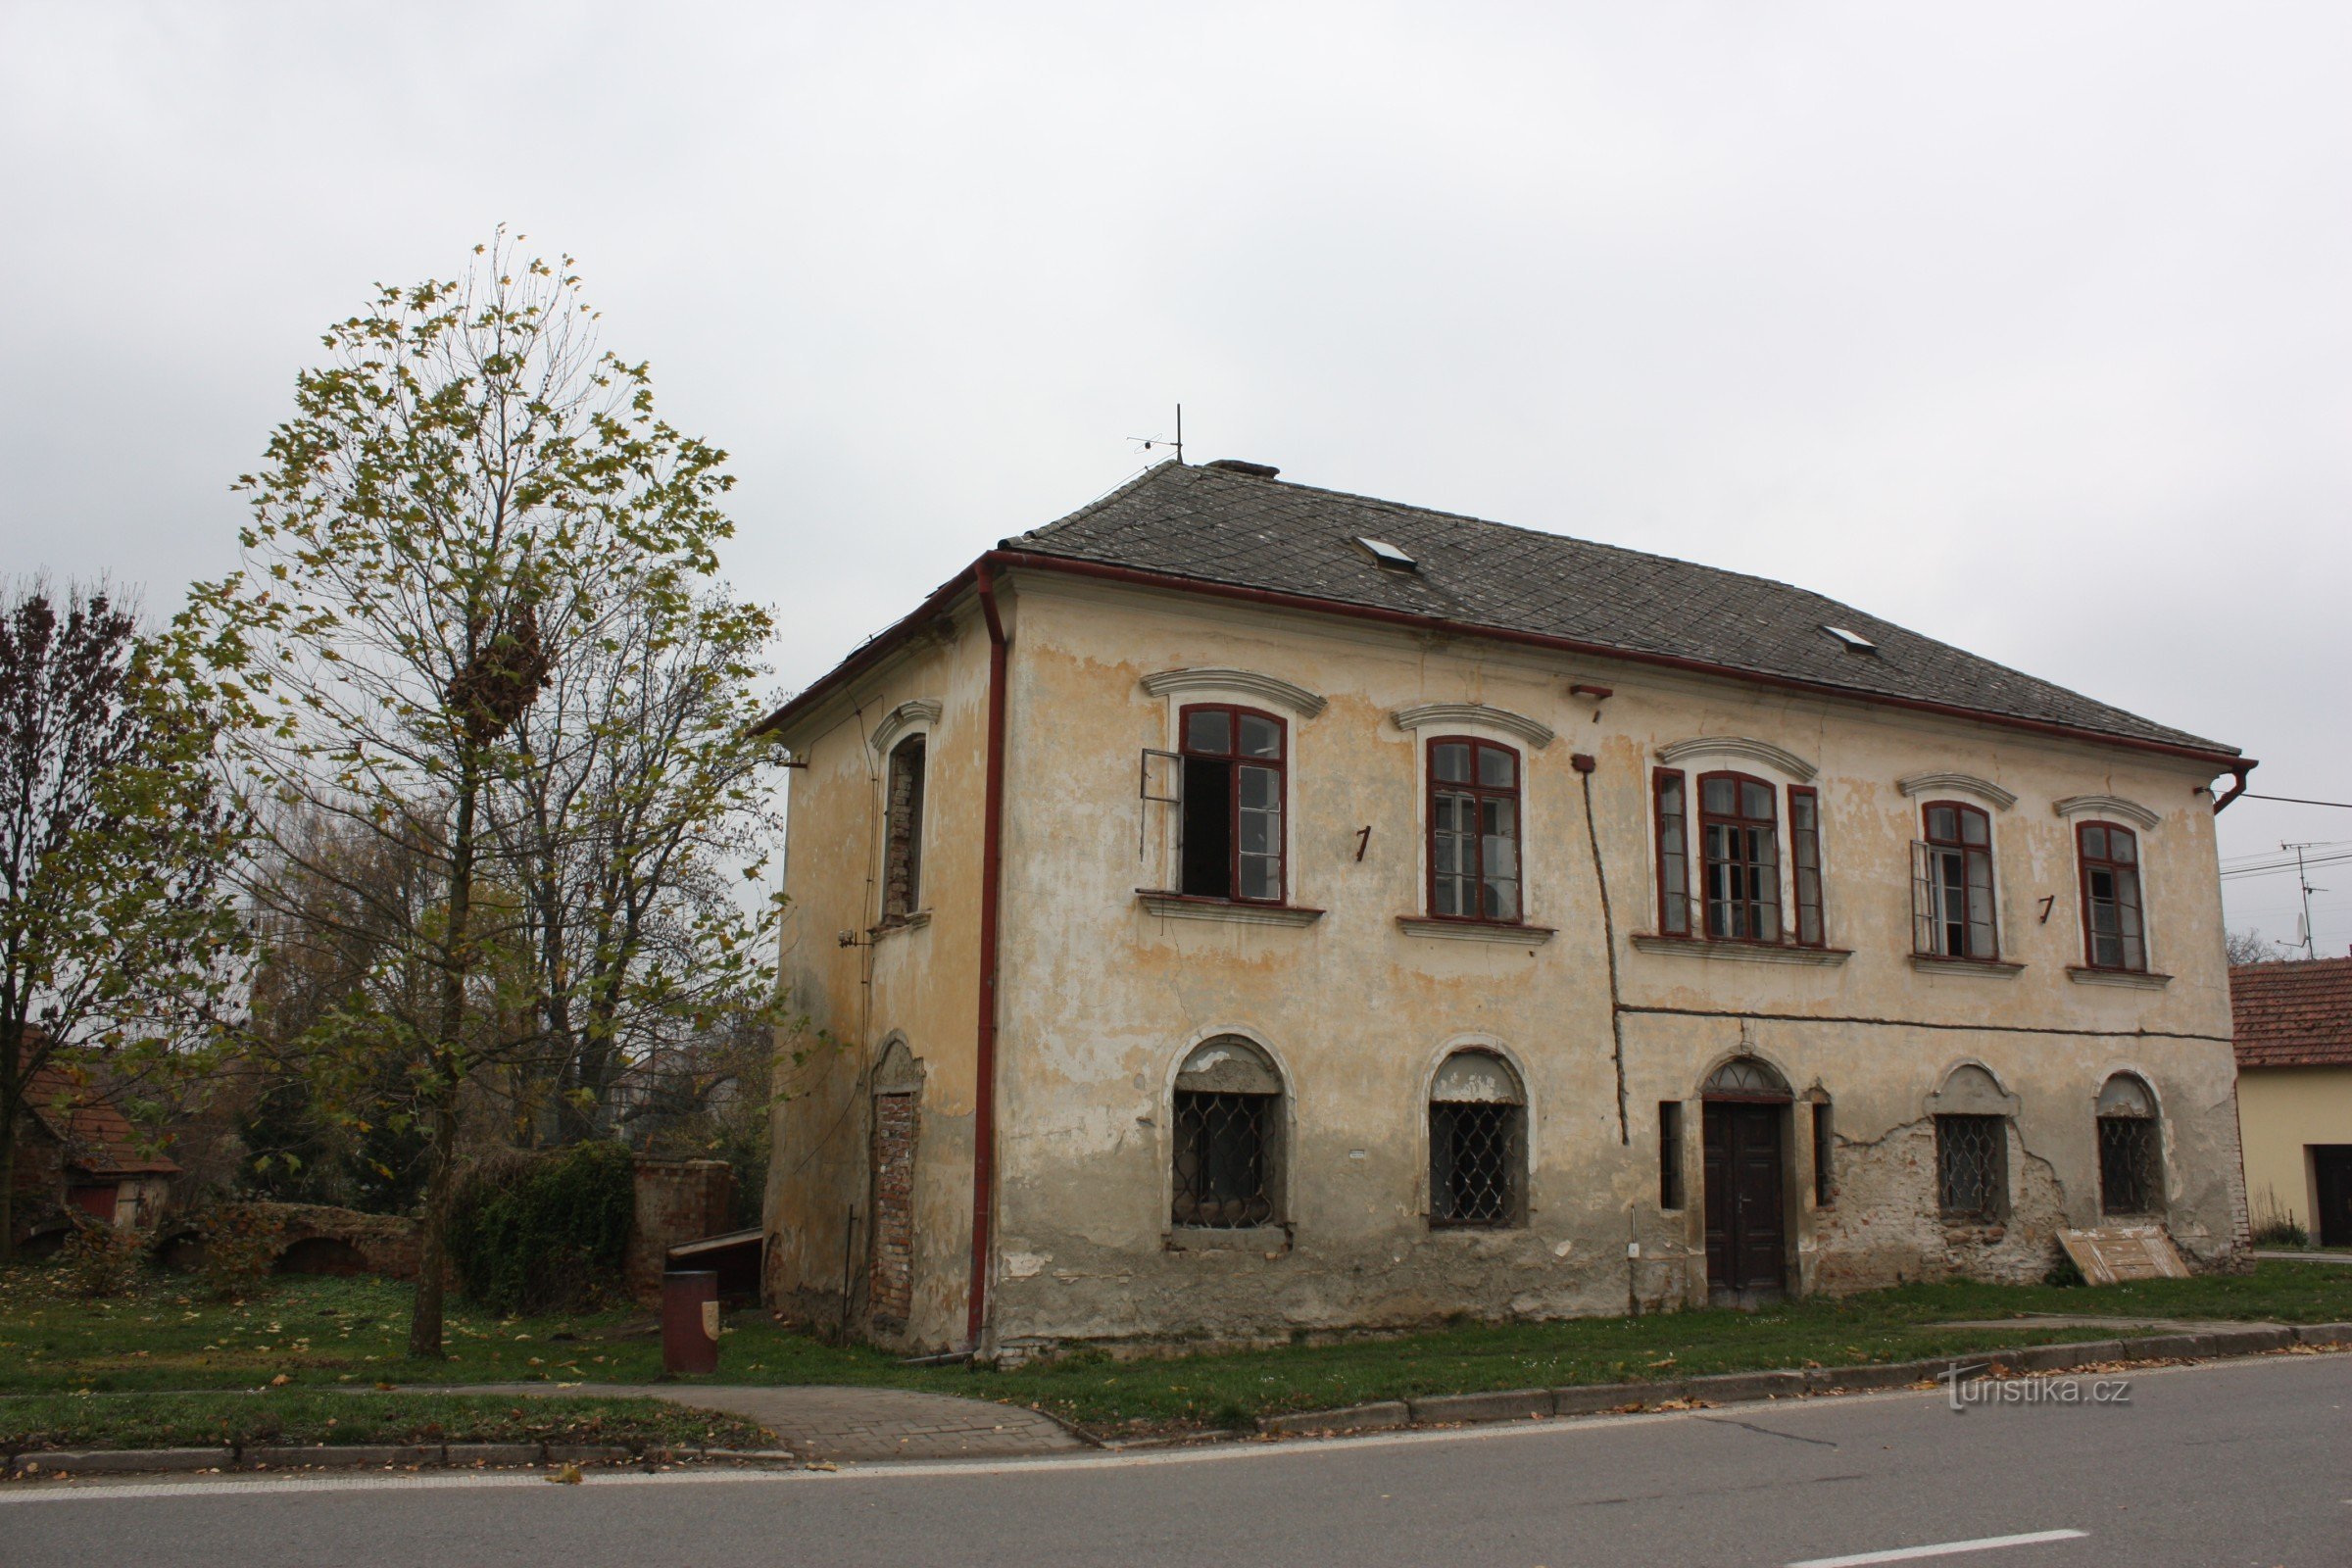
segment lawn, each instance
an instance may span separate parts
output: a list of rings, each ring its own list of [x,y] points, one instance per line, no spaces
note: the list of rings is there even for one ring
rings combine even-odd
[[[893,1386],[1024,1404],[1110,1433],[1238,1426],[1264,1414],[1409,1396],[1616,1381],[1785,1366],[1857,1364],[2091,1337],[2080,1328],[1958,1329],[1950,1321],[2034,1312],[2276,1321],[2352,1321],[2352,1271],[2277,1261],[2245,1274],[2105,1288],[1999,1287],[1958,1282],[1791,1302],[1753,1312],[1713,1310],[1534,1323],[1467,1323],[1402,1336],[1123,1360],[1095,1349],[1012,1370],[906,1366],[889,1354],[787,1333],[755,1312],[731,1314],[716,1382]],[[93,1302],[67,1297],[50,1271],[22,1268],[0,1275],[0,1395],[254,1390],[277,1385],[278,1392],[513,1381],[648,1383],[661,1372],[651,1317],[635,1309],[509,1320],[455,1303],[443,1361],[418,1363],[404,1356],[408,1289],[373,1279],[283,1278],[245,1303],[208,1303],[176,1276],[147,1276],[131,1297]]]
[[[763,1448],[775,1446],[773,1438],[754,1422],[649,1398],[574,1397],[527,1398],[474,1394],[374,1394],[357,1397],[318,1389],[282,1388],[251,1393],[37,1395],[0,1398],[0,1450],[203,1446],[245,1445],[506,1443],[533,1442],[626,1446]]]

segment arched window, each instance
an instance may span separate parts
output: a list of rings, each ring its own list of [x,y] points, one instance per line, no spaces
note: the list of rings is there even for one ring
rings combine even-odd
[[[2131,1073],[2118,1073],[2105,1082],[2096,1103],[2102,1213],[2109,1215],[2149,1215],[2161,1211],[2163,1190],[2160,1126],[2154,1098],[2144,1081]]]
[[[927,736],[919,733],[906,737],[893,748],[889,756],[883,922],[905,921],[921,908],[921,850]]]
[[[2139,868],[2134,831],[2112,822],[2092,821],[2077,825],[2087,967],[2144,972],[2146,963]]]
[[[1521,759],[1514,748],[1469,737],[1444,737],[1428,744],[1430,914],[1434,917],[1517,923],[1522,919],[1520,850]]]
[[[1778,828],[1774,786],[1742,773],[1703,773],[1698,780],[1706,935],[1719,939],[1778,942],[1781,938]]]
[[[1286,725],[1274,715],[1236,706],[1207,704],[1185,707],[1181,712],[1181,892],[1193,896],[1245,902],[1281,903],[1284,897]]]
[[[1429,1103],[1430,1184],[1430,1222],[1433,1227],[1508,1228],[1525,1222],[1526,1095],[1517,1073],[1498,1054],[1471,1048],[1449,1054],[1433,1079]]]
[[[1250,1041],[1227,1034],[1203,1043],[1190,1054],[1178,1071],[1175,1088],[1172,1223],[1179,1226],[1234,1229],[1276,1223],[1280,1219],[1282,1078],[1269,1057]]]
[[[1939,801],[1928,804],[1923,811],[1924,839],[1914,850],[1915,952],[1924,956],[1987,960],[1998,959],[1989,817],[1981,808],[1959,802]]]
[[[1955,1067],[1931,1102],[1936,1144],[1939,1213],[1948,1220],[1988,1223],[2005,1215],[2009,1200],[2006,1161],[2007,1126],[2017,1104],[1985,1068],[1972,1063]]]

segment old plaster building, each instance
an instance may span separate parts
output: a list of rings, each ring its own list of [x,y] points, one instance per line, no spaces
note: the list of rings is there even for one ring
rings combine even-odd
[[[1255,464],[1163,465],[1056,523],[1002,543],[767,720],[794,762],[783,968],[808,1023],[793,1039],[767,1200],[770,1300],[906,1347],[1015,1350],[1037,1343],[1197,1334],[1235,1339],[1440,1316],[1616,1312],[1942,1276],[2039,1277],[2061,1227],[2152,1216],[2206,1264],[2236,1254],[2246,1232],[2213,817],[2251,765],[2232,749],[2120,711],[1790,586],[1652,556],[1285,482]]]

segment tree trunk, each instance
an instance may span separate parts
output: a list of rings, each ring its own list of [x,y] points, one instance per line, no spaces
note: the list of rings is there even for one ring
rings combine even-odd
[[[413,1357],[438,1360],[442,1357],[446,1261],[446,1231],[458,1156],[459,1094],[465,1076],[463,1037],[466,984],[471,972],[470,895],[473,876],[474,830],[478,778],[470,756],[461,766],[452,844],[448,921],[436,1043],[438,1077],[427,1129],[427,1185],[420,1227],[418,1272],[413,1307],[409,1353]]]
[[[15,1175],[17,1155],[17,1113],[14,1105],[0,1105],[0,1267],[5,1267],[15,1260]]]
[[[459,1119],[453,1091],[445,1091],[442,1101],[431,1110],[427,1133],[427,1176],[419,1242],[418,1265],[408,1352],[412,1358],[439,1360],[442,1356],[446,1285],[446,1229],[455,1182]]]

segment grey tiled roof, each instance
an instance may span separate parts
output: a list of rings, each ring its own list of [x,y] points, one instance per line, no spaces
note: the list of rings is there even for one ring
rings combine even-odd
[[[1877,696],[1928,702],[2142,741],[2233,755],[2235,749],[2155,722],[1917,634],[1852,607],[1781,582],[1586,541],[1220,468],[1170,462],[1052,524],[1004,542],[1008,549],[1430,616],[1468,626],[1558,637],[1633,654],[1687,659],[1729,669]],[[1383,569],[1356,540],[1385,539],[1415,559],[1417,571]],[[1851,653],[1822,627],[1843,627],[1877,643],[1876,655]]]

